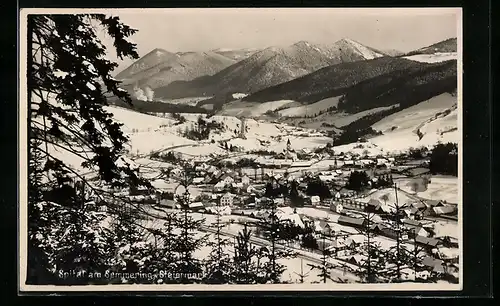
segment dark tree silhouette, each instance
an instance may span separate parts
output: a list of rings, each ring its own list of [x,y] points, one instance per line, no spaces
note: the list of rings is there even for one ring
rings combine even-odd
[[[455,143],[447,143],[445,144],[439,144],[435,146],[432,150],[430,157],[430,161],[429,166],[431,172],[435,174],[437,173],[458,176],[458,145]]]
[[[369,178],[365,171],[352,171],[348,179],[348,181],[346,185],[346,188],[357,191],[360,191],[367,187],[368,187]]]
[[[54,154],[55,149],[81,159],[81,166],[97,173],[97,180],[116,187],[125,187],[129,185],[148,185],[146,181],[140,179],[130,165],[120,159],[125,150],[124,145],[127,139],[121,130],[121,125],[113,120],[112,115],[102,107],[108,105],[106,94],[111,94],[129,104],[131,100],[126,91],[119,89],[119,82],[111,78],[111,73],[118,65],[103,58],[107,50],[97,38],[96,31],[99,26],[111,37],[118,57],[138,58],[135,46],[126,39],[136,31],[121,23],[118,17],[109,17],[100,14],[84,15],[29,15],[27,19],[28,33],[28,56],[27,63],[29,122],[29,153],[30,167],[28,191],[30,200],[28,204],[28,269],[27,283],[48,283],[50,279],[42,279],[39,275],[48,275],[53,268],[62,264],[60,254],[50,242],[58,239],[59,247],[66,246],[90,255],[71,261],[71,252],[64,254],[65,267],[75,269],[101,263],[91,256],[97,255],[105,256],[109,254],[97,254],[94,250],[106,248],[96,246],[97,240],[87,231],[100,223],[97,212],[83,207],[81,201],[71,201],[71,193],[68,188],[72,183],[73,177],[78,177],[100,200],[103,205],[111,202],[103,200],[104,191],[93,186],[74,169]],[[44,195],[58,194],[58,198],[51,196],[51,202],[46,201]],[[65,228],[67,220],[75,221],[73,227]],[[67,229],[75,232],[71,235],[63,235]]]

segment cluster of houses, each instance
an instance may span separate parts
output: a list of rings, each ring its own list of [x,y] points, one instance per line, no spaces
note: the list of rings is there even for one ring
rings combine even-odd
[[[457,214],[457,205],[452,204],[448,204],[440,200],[422,200],[420,201],[416,201],[403,206],[401,209],[401,213],[407,218],[415,220],[420,220],[430,216],[452,216]],[[334,197],[336,198],[330,200],[330,210],[341,214],[345,209],[359,211],[376,213],[382,215],[389,215],[394,213],[394,208],[388,205],[386,205],[376,199],[371,199],[367,202],[362,202],[355,199],[343,199],[339,196]]]

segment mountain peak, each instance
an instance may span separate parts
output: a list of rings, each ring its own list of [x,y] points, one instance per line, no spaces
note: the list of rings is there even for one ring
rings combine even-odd
[[[172,55],[175,53],[170,52],[160,48],[155,48],[146,55],[150,55],[162,56],[166,55]]]
[[[346,37],[339,40],[333,44],[333,48],[340,50],[344,52],[356,54],[367,60],[385,56],[381,52],[374,49],[370,47],[364,45],[352,39]]]
[[[310,47],[311,44],[309,42],[305,41],[302,40],[302,41],[297,42],[291,46],[304,47]]]

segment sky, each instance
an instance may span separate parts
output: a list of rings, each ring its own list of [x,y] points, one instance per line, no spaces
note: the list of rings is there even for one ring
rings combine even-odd
[[[265,48],[271,46],[286,46],[302,40],[313,43],[330,44],[343,38],[349,38],[371,47],[384,50],[391,49],[407,52],[453,37],[460,37],[458,32],[461,13],[458,9],[419,8],[407,9],[375,9],[315,8],[306,9],[298,8],[286,9],[282,8],[268,9],[259,8],[255,9],[242,8],[220,9],[187,9],[176,8],[172,9],[143,9],[107,11],[106,14],[117,16],[126,24],[139,31],[129,39],[137,44],[138,53],[141,57],[157,47],[171,52],[188,51],[205,51],[220,48],[238,49],[243,48]],[[133,62],[130,60],[120,62],[112,51],[108,56],[119,63],[118,73]]]

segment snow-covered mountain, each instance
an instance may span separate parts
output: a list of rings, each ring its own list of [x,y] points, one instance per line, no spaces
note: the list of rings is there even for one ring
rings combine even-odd
[[[418,49],[405,54],[404,58],[420,62],[433,63],[445,61],[455,59],[453,60],[458,60],[457,43],[457,38],[452,38],[433,44],[429,46]]]
[[[427,54],[444,53],[448,53],[457,52],[457,38],[450,38],[436,43],[410,52],[405,55],[409,56],[419,54]]]
[[[167,85],[173,81],[184,80],[191,80],[201,76],[210,75],[214,74],[236,62],[236,61],[227,57],[214,52],[183,52],[173,53],[160,49],[155,49],[137,61],[122,72],[118,74],[116,78],[121,80],[126,87],[138,87],[142,88],[149,87],[153,89]]]
[[[259,51],[259,49],[255,48],[234,49],[228,48],[220,48],[212,50],[212,52],[217,53],[226,57],[233,60],[238,61],[243,60],[249,57],[255,53]]]
[[[167,98],[179,98],[193,96],[216,96],[225,95],[237,92],[249,94],[308,74],[324,67],[340,63],[368,60],[384,56],[384,55],[371,48],[349,39],[344,39],[331,45],[323,45],[315,44],[305,41],[301,41],[286,47],[269,47],[253,54],[247,58],[232,65],[210,77],[204,77],[188,82],[174,82],[156,91],[157,96]]]
[[[121,80],[130,78],[134,75],[141,72],[153,67],[161,63],[179,58],[177,54],[164,50],[165,49],[156,48],[137,60],[131,65],[116,75],[116,78]]]
[[[350,62],[362,60],[369,60],[385,56],[382,52],[374,49],[370,47],[364,45],[354,40],[347,38],[343,38],[333,44],[330,48],[330,57],[337,59],[340,62]]]

